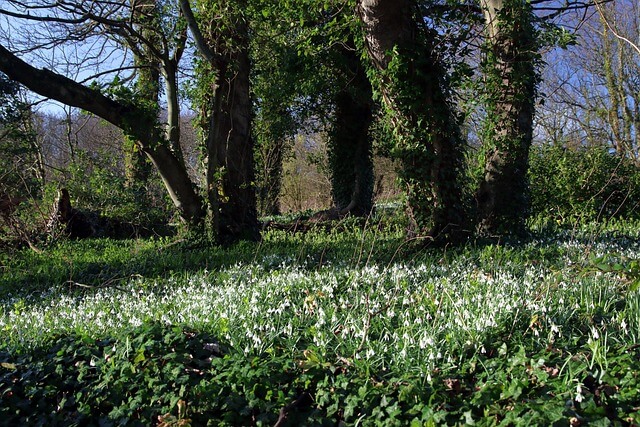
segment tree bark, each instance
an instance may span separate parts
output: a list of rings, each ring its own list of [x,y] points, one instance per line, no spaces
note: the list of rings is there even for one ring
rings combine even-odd
[[[530,5],[523,0],[482,0],[487,26],[488,56],[485,67],[487,95],[487,117],[483,143],[486,153],[485,172],[477,194],[477,200],[479,216],[478,232],[485,235],[522,234],[525,230],[525,221],[529,212],[529,200],[527,176],[529,151],[532,139],[535,95],[538,78],[536,70],[537,49]]]
[[[178,92],[178,82],[176,66],[173,61],[169,60],[163,65],[163,74],[165,82],[165,89],[167,101],[167,113],[166,136],[167,141],[171,144],[171,149],[180,162],[184,162],[183,152],[180,143],[181,132],[180,123],[180,110]]]
[[[426,235],[444,242],[459,240],[464,218],[461,186],[459,181],[462,165],[462,141],[457,121],[447,99],[445,73],[435,59],[432,43],[433,35],[417,24],[414,12],[416,5],[412,0],[360,0],[356,9],[363,24],[366,48],[372,64],[378,71],[372,83],[378,87],[387,109],[388,116],[398,140],[396,150],[402,162],[401,176],[408,194],[408,211],[414,234]]]
[[[207,192],[212,218],[211,230],[220,243],[230,243],[240,240],[259,240],[260,236],[254,180],[253,141],[251,133],[252,109],[250,90],[249,27],[240,11],[246,4],[241,1],[225,10],[226,15],[208,29],[208,34],[203,33],[187,0],[180,0],[180,6],[194,38],[199,52],[207,60],[216,76],[212,96],[208,105],[209,121],[207,132]]]
[[[367,216],[371,211],[373,204],[373,164],[371,156],[371,141],[369,135],[369,128],[372,122],[372,92],[370,83],[355,51],[351,49],[345,49],[340,53],[353,75],[347,86],[338,92],[335,99],[333,126],[329,143],[330,152],[329,157],[331,170],[332,192],[334,203],[340,214],[350,214],[358,216]]]
[[[134,63],[136,67],[137,78],[135,86],[137,93],[145,99],[150,101],[156,106],[158,105],[160,82],[159,61],[152,55],[148,46],[137,46],[130,42],[133,51]],[[144,189],[149,178],[151,170],[150,165],[145,154],[134,141],[129,141],[124,148],[125,160],[125,174],[128,186],[138,192],[140,196],[144,196]],[[155,14],[155,0],[144,0],[139,3],[135,0],[131,0],[132,14],[135,21],[140,23],[138,29],[143,36],[151,42],[158,40],[147,28],[153,22]],[[130,138],[125,135],[125,140]]]
[[[254,183],[253,154],[253,142],[251,134],[251,124],[252,108],[250,96],[250,64],[248,46],[243,46],[229,58],[229,66],[218,70],[218,78],[214,93],[207,148],[209,155],[207,170],[207,177],[209,200],[212,208],[219,242],[228,243],[239,240],[259,240],[260,236]]]
[[[182,218],[192,225],[200,224],[204,218],[202,203],[193,186],[184,167],[163,142],[163,135],[156,125],[156,119],[142,109],[120,103],[105,96],[98,91],[86,87],[68,78],[44,69],[37,69],[24,62],[0,44],[0,71],[4,72],[9,78],[18,82],[39,95],[53,99],[70,106],[81,108],[113,124],[135,139],[157,169],[174,204]]]

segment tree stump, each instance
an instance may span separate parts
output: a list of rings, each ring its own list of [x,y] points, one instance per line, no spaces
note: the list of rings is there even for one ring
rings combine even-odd
[[[47,225],[47,230],[48,234],[56,236],[59,232],[65,236],[72,239],[81,239],[93,236],[95,234],[95,230],[87,215],[72,207],[70,197],[68,190],[63,188],[59,190],[58,196],[54,202],[53,211]]]

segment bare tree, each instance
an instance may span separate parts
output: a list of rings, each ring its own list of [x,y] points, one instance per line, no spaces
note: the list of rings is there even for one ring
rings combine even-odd
[[[186,26],[181,27],[178,10],[172,15],[165,9],[161,12],[154,2],[49,2],[45,1],[19,2],[9,0],[6,5],[13,6],[0,11],[16,28],[18,23],[31,27],[31,33],[4,41],[14,47],[14,53],[4,47],[0,48],[0,67],[13,79],[20,82],[36,93],[91,112],[121,128],[131,137],[157,168],[173,201],[181,215],[190,223],[201,223],[204,218],[201,201],[186,171],[179,145],[179,113],[177,67],[186,45]],[[35,62],[40,62],[47,51],[55,60],[62,56],[62,71],[75,68],[77,81],[46,69],[37,69],[16,56],[21,53]],[[157,88],[150,91],[144,87],[158,80],[150,74],[156,69],[163,74],[167,107],[167,123],[163,126],[158,125],[158,108]],[[115,85],[109,85],[112,95],[106,96],[91,87],[84,85],[85,81],[103,78],[108,75],[115,76]],[[142,74],[136,90],[127,89],[126,84],[136,70]],[[113,68],[113,57],[119,58],[121,66]],[[133,52],[137,63],[131,61],[127,52]],[[78,43],[73,49],[68,47],[68,43]],[[53,61],[48,64],[54,68],[59,64]],[[90,68],[94,72],[90,75],[86,74]]]
[[[636,1],[617,0],[606,4],[599,3],[587,16],[575,16],[570,24],[576,27],[577,46],[567,51],[556,52],[548,59],[543,92],[549,94],[541,110],[547,117],[561,115],[567,120],[560,132],[565,144],[592,145],[605,145],[620,155],[640,161],[640,56],[632,39],[640,30],[640,10]],[[549,126],[549,121],[540,116],[538,122],[543,126]]]

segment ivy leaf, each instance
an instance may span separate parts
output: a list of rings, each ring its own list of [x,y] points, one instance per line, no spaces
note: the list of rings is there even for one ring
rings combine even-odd
[[[142,349],[138,351],[135,358],[134,359],[133,363],[136,364],[137,364],[146,360],[146,357],[144,353],[144,349]]]

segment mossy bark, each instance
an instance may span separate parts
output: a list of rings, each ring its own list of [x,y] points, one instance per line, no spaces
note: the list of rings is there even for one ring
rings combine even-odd
[[[252,108],[250,96],[250,61],[247,47],[243,47],[230,56],[228,64],[219,69],[214,92],[207,146],[209,155],[207,171],[208,195],[211,208],[214,231],[217,240],[223,243],[227,243],[239,240],[259,240],[260,237],[254,181],[253,142],[251,134],[251,124]]]
[[[456,241],[460,238],[465,217],[460,179],[463,161],[463,144],[457,119],[447,97],[448,89],[445,72],[435,58],[432,33],[417,24],[417,4],[410,0],[394,2],[381,0],[359,0],[358,12],[364,28],[365,46],[372,64],[378,70],[373,75],[373,83],[382,97],[387,110],[387,116],[397,139],[396,152],[402,164],[400,173],[407,196],[412,235],[427,236],[442,242]]]
[[[246,1],[238,1],[228,6],[205,1],[200,11],[200,24],[196,18],[188,0],[180,0],[180,6],[200,53],[207,62],[196,71],[199,88],[198,100],[204,116],[209,120],[202,124],[206,135],[207,164],[206,189],[211,220],[208,227],[213,238],[220,243],[226,244],[241,240],[260,240],[254,177],[253,139],[251,134],[252,112],[250,89],[249,26],[242,12],[247,6]],[[207,13],[214,13],[216,19],[207,19]]]
[[[536,68],[537,54],[536,34],[533,25],[533,15],[530,4],[522,0],[485,0],[483,4],[487,28],[487,57],[484,65],[486,88],[486,105],[487,115],[483,140],[483,144],[486,155],[484,176],[477,193],[477,200],[479,217],[478,232],[482,235],[524,234],[530,206],[527,176],[529,151],[531,145],[536,91],[538,77]]]

